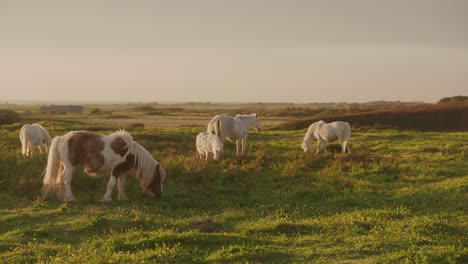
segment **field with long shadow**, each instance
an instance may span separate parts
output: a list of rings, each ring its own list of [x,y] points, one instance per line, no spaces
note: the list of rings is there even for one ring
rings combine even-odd
[[[39,198],[46,156],[21,157],[18,134],[22,124],[0,125],[0,263],[42,262],[47,263],[146,263],[233,262],[274,263],[308,262],[321,263],[341,262],[372,263],[468,263],[468,162],[466,157],[468,133],[409,132],[392,130],[352,132],[351,155],[341,155],[337,144],[329,144],[329,154],[302,153],[300,146],[305,131],[267,131],[249,134],[248,153],[242,157],[236,157],[234,143],[226,142],[222,161],[199,163],[195,153],[195,137],[204,127],[178,128],[134,128],[130,130],[135,140],[145,147],[167,169],[168,177],[161,199],[153,199],[143,194],[132,174],[126,182],[129,201],[121,202],[116,199],[111,203],[100,203],[108,178],[89,178],[81,171],[76,172],[71,185],[77,202],[65,204],[53,197],[43,202]],[[70,130],[85,129],[107,134],[115,131],[118,127],[85,125],[77,122],[57,119],[42,123],[54,137]]]

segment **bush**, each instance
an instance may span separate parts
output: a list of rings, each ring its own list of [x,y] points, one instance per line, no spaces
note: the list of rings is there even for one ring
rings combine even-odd
[[[99,108],[93,108],[90,112],[90,114],[97,114],[101,113],[101,109]]]
[[[149,111],[153,111],[156,109],[152,106],[147,105],[143,106],[138,106],[133,108],[133,110],[138,111],[148,112]]]
[[[144,128],[145,127],[144,123],[133,123],[128,126],[132,129]]]
[[[461,102],[468,102],[468,96],[455,96],[451,97],[447,97],[443,98],[438,101],[439,105],[440,103],[444,103]]]
[[[3,109],[0,109],[0,125],[9,124],[10,124],[21,121],[19,116],[15,111]]]

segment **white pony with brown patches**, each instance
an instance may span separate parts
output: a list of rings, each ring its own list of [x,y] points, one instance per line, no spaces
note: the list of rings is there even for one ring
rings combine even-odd
[[[61,136],[55,137],[52,141],[48,157],[48,161],[43,182],[42,198],[44,199],[53,191],[57,191],[60,200],[67,202],[75,200],[71,188],[71,182],[74,172],[77,167],[82,167],[87,174],[91,176],[100,176],[107,172],[111,172],[111,176],[107,185],[107,189],[102,201],[106,202],[110,202],[113,189],[118,181],[118,200],[127,200],[127,198],[124,190],[126,177],[125,173],[132,170],[136,171],[136,176],[143,191],[154,197],[160,197],[163,190],[163,186],[166,176],[164,168],[151,155],[148,151],[136,142],[135,142],[130,134],[122,130],[109,135],[101,135],[85,131],[73,131]]]
[[[196,146],[198,155],[201,161],[204,157],[206,162],[208,159],[209,153],[213,153],[213,159],[217,161],[219,160],[223,151],[223,144],[219,138],[215,135],[207,132],[202,132],[197,135],[196,140]]]
[[[240,145],[242,145],[242,154],[246,153],[245,152],[249,128],[253,126],[258,133],[260,131],[260,127],[257,115],[254,113],[249,115],[236,115],[234,118],[226,114],[217,115],[211,119],[207,126],[207,132],[211,133],[214,128],[215,133],[220,139],[223,143],[227,139],[231,141],[236,141],[236,155],[239,155],[240,149]]]
[[[49,134],[46,129],[39,124],[35,123],[36,124],[26,124],[21,128],[19,137],[22,144],[22,149],[21,153],[25,156],[32,156],[32,151],[34,146],[38,146],[40,154],[47,153],[49,148],[51,144],[51,138]]]
[[[319,148],[321,145],[325,153],[327,152],[325,145],[325,142],[329,142],[338,140],[342,147],[342,153],[351,153],[349,146],[349,142],[351,134],[350,126],[349,123],[340,121],[333,122],[328,124],[321,120],[310,125],[302,142],[302,148],[305,153],[311,148],[311,142],[314,138],[318,140],[316,151],[316,154],[318,154],[320,150]]]

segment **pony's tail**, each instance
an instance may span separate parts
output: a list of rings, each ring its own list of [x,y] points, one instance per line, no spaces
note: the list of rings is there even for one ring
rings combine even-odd
[[[217,120],[215,124],[215,135],[219,137],[221,135],[219,135],[221,130],[220,127],[220,120]]]
[[[25,127],[23,126],[20,131],[20,140],[22,144],[22,152],[21,150],[22,155],[26,155],[27,153],[27,144],[25,134],[26,130],[25,132]]]
[[[210,120],[207,126],[207,128],[206,132],[211,133],[212,133],[213,120],[214,119]]]
[[[52,141],[48,155],[47,168],[46,166],[45,175],[43,181],[42,195],[40,196],[44,199],[53,191],[57,190],[57,183],[61,183],[61,160],[58,147],[61,137],[55,137]]]
[[[346,127],[344,137],[343,148],[345,154],[347,152],[350,153],[349,145],[349,141],[351,136],[351,131],[349,123],[346,123]]]

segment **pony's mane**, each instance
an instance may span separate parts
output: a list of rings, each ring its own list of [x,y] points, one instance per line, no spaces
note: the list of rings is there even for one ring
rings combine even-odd
[[[238,114],[233,118],[238,118],[242,120],[243,121],[248,121],[249,123],[254,120],[257,120],[257,114],[243,115]]]
[[[122,138],[129,146],[132,141],[133,141],[133,138],[130,133],[126,131],[124,129],[120,129],[111,134],[111,136],[118,136]]]
[[[251,118],[256,116],[249,114],[248,114],[235,114],[237,115],[233,118]]]
[[[145,148],[133,140],[130,145],[130,149],[129,153],[133,154],[135,157],[134,166],[137,170],[137,175],[141,175],[142,187],[147,187],[153,179],[154,175],[153,173],[159,163],[152,156]]]
[[[304,137],[303,142],[307,148],[310,148],[314,130],[314,126],[312,125],[310,125]]]
[[[51,142],[51,140],[52,140],[50,135],[44,127],[37,123],[34,123],[33,126],[39,127],[44,137],[47,142]]]
[[[303,143],[304,142],[308,148],[310,148],[312,139],[314,138],[314,133],[317,128],[318,125],[322,124],[326,124],[323,120],[319,120],[319,121],[312,123],[309,127],[304,137]]]

